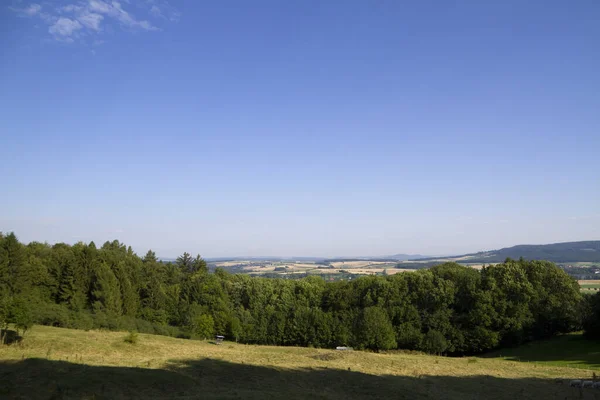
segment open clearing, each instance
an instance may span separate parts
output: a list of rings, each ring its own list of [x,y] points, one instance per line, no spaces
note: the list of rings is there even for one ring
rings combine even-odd
[[[206,342],[140,334],[136,345],[124,343],[124,332],[83,331],[37,326],[27,335],[23,343],[0,347],[0,397],[10,399],[156,399],[161,398],[246,399],[307,398],[330,399],[374,398],[415,399],[433,398],[456,399],[502,399],[533,398],[558,399],[593,398],[600,393],[596,390],[570,388],[565,380],[575,378],[591,378],[593,371],[560,366],[518,362],[494,358],[450,358],[395,352],[388,354],[303,348],[244,345],[226,342],[219,346]]]

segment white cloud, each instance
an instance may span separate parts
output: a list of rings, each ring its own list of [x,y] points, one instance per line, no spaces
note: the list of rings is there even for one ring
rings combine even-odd
[[[163,15],[159,7],[155,5],[153,5],[150,10],[150,13],[156,17],[163,17]]]
[[[111,10],[111,6],[103,1],[90,0],[89,3],[89,9],[97,12],[104,13],[108,14]]]
[[[59,12],[78,12],[82,10],[83,8],[84,7],[77,5],[73,4],[69,4],[71,5],[64,6],[58,9]]]
[[[61,0],[46,0],[42,5],[35,3],[23,8],[10,8],[22,16],[39,18],[48,25],[50,34],[57,40],[71,42],[75,39],[96,44],[103,41],[93,38],[104,33],[103,25],[117,25],[128,30],[155,31],[161,30],[153,22],[139,17],[130,12],[133,5],[138,12],[142,8],[153,21],[158,20],[176,22],[181,14],[165,0],[73,0],[68,4]],[[125,10],[122,4],[129,9]],[[106,32],[115,32],[110,29]]]
[[[82,26],[77,20],[73,20],[68,18],[60,17],[51,27],[50,25],[49,31],[52,35],[65,37],[69,37],[82,28]]]
[[[175,22],[179,21],[181,14],[173,7],[166,1],[156,0],[146,0],[148,5],[151,5],[149,12],[152,16],[170,21]]]
[[[95,12],[109,16],[119,21],[123,26],[134,28],[139,28],[147,30],[155,30],[158,29],[149,22],[144,20],[139,21],[121,7],[120,3],[116,1],[113,1],[109,4],[100,0],[89,0],[89,9]]]
[[[100,25],[104,17],[99,14],[86,12],[86,13],[80,15],[76,18],[81,24],[88,28],[96,31],[100,31]]]
[[[42,7],[38,4],[36,4],[34,3],[22,11],[27,15],[32,16],[39,13],[40,12]]]
[[[34,3],[29,5],[29,6],[25,8],[21,8],[9,7],[9,9],[18,13],[23,16],[27,16],[31,17],[40,14],[42,7],[41,5]]]

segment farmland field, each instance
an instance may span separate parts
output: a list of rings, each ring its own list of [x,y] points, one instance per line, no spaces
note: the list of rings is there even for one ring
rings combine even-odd
[[[223,268],[232,272],[245,273],[253,275],[262,275],[269,274],[273,276],[313,275],[319,275],[325,278],[334,277],[338,279],[344,279],[344,273],[352,274],[345,277],[347,279],[353,275],[374,275],[386,273],[390,275],[400,272],[404,272],[411,269],[396,270],[397,262],[391,261],[377,261],[363,260],[324,262],[312,262],[288,260],[286,261],[256,260],[237,260],[233,261],[221,261],[212,263],[213,268]]]
[[[332,399],[375,398],[513,399],[522,398],[566,399],[585,398],[593,399],[597,392],[591,389],[581,390],[568,387],[567,380],[574,378],[591,378],[593,371],[559,365],[526,363],[494,358],[448,358],[401,352],[383,354],[308,348],[243,345],[227,342],[218,346],[205,341],[195,341],[140,334],[138,344],[124,343],[124,332],[80,331],[49,327],[35,326],[22,343],[0,347],[0,397],[8,399],[123,399],[127,398],[152,399],[165,398],[248,399],[283,398],[292,399],[309,398]],[[595,359],[590,359],[589,369],[598,367]]]
[[[600,291],[600,280],[580,280],[578,282],[580,286],[581,291],[585,293],[594,293],[598,291]]]

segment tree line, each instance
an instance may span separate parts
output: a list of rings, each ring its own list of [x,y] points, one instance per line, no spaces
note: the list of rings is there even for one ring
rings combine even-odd
[[[151,250],[141,257],[119,241],[106,242],[99,249],[94,243],[60,244],[50,245],[36,242],[21,244],[13,233],[0,234],[0,325],[17,324],[25,329],[33,323],[82,329],[136,330],[142,332],[190,338],[210,338],[217,333],[242,343],[300,346],[331,347],[344,345],[371,350],[407,349],[450,355],[472,354],[581,329],[583,314],[588,315],[590,301],[584,302],[577,282],[555,265],[546,261],[507,260],[503,263],[477,270],[452,263],[438,265],[430,269],[385,276],[367,276],[348,281],[327,282],[316,275],[298,280],[273,279],[228,273],[219,269],[210,274],[204,259],[185,253],[174,262],[162,263]]]

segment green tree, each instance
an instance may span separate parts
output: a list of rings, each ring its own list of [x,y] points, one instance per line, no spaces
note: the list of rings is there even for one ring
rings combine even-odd
[[[0,278],[2,281],[0,283],[12,292],[14,292],[15,286],[18,285],[17,278],[17,274],[20,268],[22,268],[26,260],[26,255],[22,244],[18,240],[15,234],[12,232],[2,238],[2,251],[0,254]]]
[[[183,271],[186,272],[193,272],[194,262],[194,261],[190,254],[186,252],[184,252],[184,254],[178,257],[176,261],[177,266]]]
[[[31,305],[26,299],[20,298],[15,298],[10,307],[9,322],[14,324],[18,334],[24,336],[29,329],[33,326],[34,320]]]
[[[83,285],[78,280],[77,266],[75,260],[71,259],[63,266],[58,287],[58,297],[62,303],[67,304],[72,310],[79,311],[85,308],[86,300]]]
[[[208,266],[205,260],[198,254],[194,260],[192,264],[192,270],[189,272],[208,273]]]
[[[357,346],[373,350],[388,350],[396,347],[396,341],[394,329],[385,311],[379,307],[365,307],[360,317],[355,335],[357,339]]]
[[[202,339],[208,339],[213,337],[214,333],[214,322],[213,318],[209,314],[203,313],[195,313],[191,319],[190,327],[192,332],[196,335]]]
[[[428,353],[433,354],[441,354],[445,352],[448,348],[448,343],[446,339],[442,333],[435,330],[431,330],[425,334],[421,346],[421,350]]]
[[[94,276],[92,290],[92,303],[94,311],[106,311],[120,315],[122,311],[121,297],[119,283],[114,274],[105,262],[99,264],[94,272]]]

